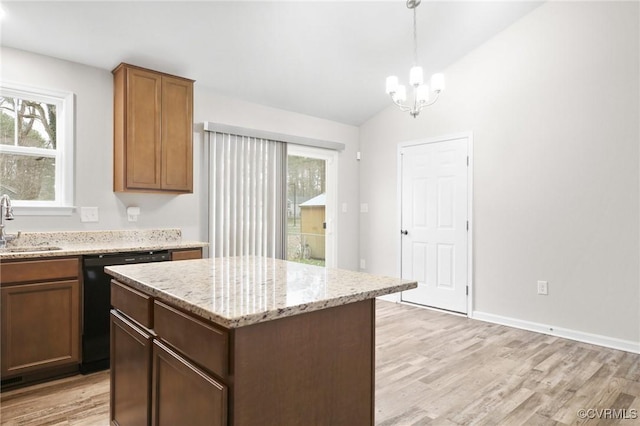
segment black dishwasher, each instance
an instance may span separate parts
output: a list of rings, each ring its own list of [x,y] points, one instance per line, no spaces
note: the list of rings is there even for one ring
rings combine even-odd
[[[110,285],[111,277],[104,272],[104,267],[109,266],[153,262],[166,261],[170,260],[170,253],[166,251],[146,251],[144,252],[137,252],[83,256],[83,324],[82,347],[82,362],[80,366],[80,371],[85,374],[109,368],[110,346],[110,321],[109,317],[111,308],[110,295]]]

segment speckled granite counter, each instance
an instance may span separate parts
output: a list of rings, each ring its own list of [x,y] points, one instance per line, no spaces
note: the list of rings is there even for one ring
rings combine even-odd
[[[235,328],[364,300],[417,287],[417,283],[400,279],[344,270],[332,269],[272,259],[249,257],[222,258],[118,266],[106,267],[105,271],[120,281],[147,294],[161,299],[227,328]]]
[[[192,241],[183,241],[181,229],[153,229],[149,230],[84,231],[38,232],[25,232],[20,234],[19,238],[9,242],[6,248],[0,248],[0,260],[35,258],[42,257],[57,257],[74,255],[97,254],[139,251],[148,251],[172,249],[203,248],[207,246],[207,243]]]

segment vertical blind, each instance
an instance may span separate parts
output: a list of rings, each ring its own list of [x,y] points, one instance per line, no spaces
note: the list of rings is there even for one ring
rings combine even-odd
[[[243,256],[249,255],[284,258],[285,253],[286,223],[286,144],[276,141],[224,133],[213,132],[208,135],[212,139],[210,147],[210,253],[210,257]]]

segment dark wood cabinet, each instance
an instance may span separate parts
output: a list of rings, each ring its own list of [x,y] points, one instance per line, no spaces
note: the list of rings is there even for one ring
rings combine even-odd
[[[118,310],[144,327],[149,329],[153,327],[153,315],[152,311],[153,299],[149,296],[142,293],[130,287],[124,285],[112,280],[111,283],[110,294],[111,306]]]
[[[171,76],[163,75],[162,80],[162,115],[161,128],[162,150],[161,189],[182,192],[193,192],[193,160],[192,149],[193,127],[193,81]]]
[[[153,345],[153,362],[152,421],[153,425],[174,425],[183,424],[194,425],[221,426],[227,424],[227,388],[211,376],[156,339]]]
[[[1,318],[1,371],[3,387],[22,384],[77,371],[81,355],[80,344],[81,316],[79,258],[68,258],[64,259],[46,259],[34,261],[3,261],[0,278]]]
[[[231,393],[230,417],[234,426],[327,425],[335,426],[374,425],[375,313],[375,298],[232,329],[232,356],[231,360],[233,383],[230,387]]]
[[[122,308],[143,318],[151,317],[149,335],[153,335],[153,346],[151,382],[151,420],[153,425],[202,424],[245,426],[269,426],[315,424],[346,425],[370,425],[374,424],[375,300],[371,299],[236,328],[228,329],[151,295],[152,305],[140,297],[143,292],[138,290],[122,291],[128,287],[114,279],[111,286],[131,302],[119,304]]]
[[[189,193],[193,192],[193,80],[182,78],[126,64],[121,64],[113,70],[114,78],[114,191]]]
[[[188,424],[193,425],[227,425],[227,387],[208,372],[192,360],[201,361],[206,366],[213,365],[216,372],[227,372],[227,333],[199,321],[157,301],[153,303],[152,298],[113,279],[111,286],[111,295],[113,307],[111,314],[111,418],[112,424],[124,426],[149,424],[160,425]]]
[[[110,419],[112,424],[124,426],[129,425],[148,425],[150,421],[150,412],[152,349],[152,335],[146,330],[138,326],[116,311],[111,310],[111,366]]]
[[[228,331],[209,324],[166,304],[156,300],[153,307],[154,329],[158,336],[165,342],[179,351],[191,360],[219,377],[228,378],[229,350],[229,335]]]

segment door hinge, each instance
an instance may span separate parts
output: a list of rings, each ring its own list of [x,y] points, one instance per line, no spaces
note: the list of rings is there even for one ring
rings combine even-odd
[[[470,287],[466,286],[466,295],[470,294],[469,293],[469,288]]]
[[[467,156],[467,166],[469,166],[469,156]]]
[[[468,232],[469,228],[469,221],[466,221],[466,229]]]

